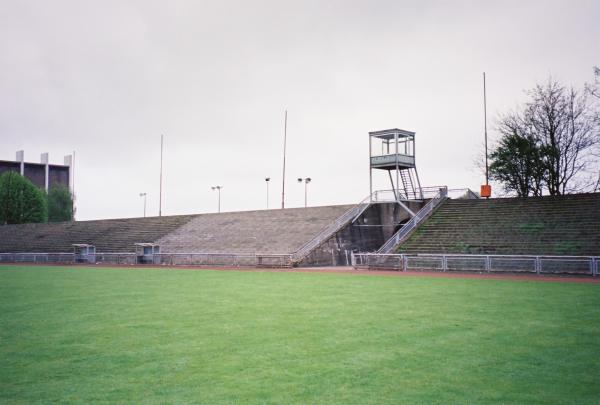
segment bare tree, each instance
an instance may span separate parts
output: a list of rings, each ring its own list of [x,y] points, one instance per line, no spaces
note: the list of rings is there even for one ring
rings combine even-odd
[[[596,103],[597,109],[596,107],[595,118],[599,127],[600,125],[600,67],[594,66],[594,83],[587,83],[585,87],[587,92],[592,98]],[[600,168],[598,168],[598,179],[597,183],[596,190],[600,191]],[[600,158],[600,144],[593,153],[596,157]]]
[[[509,179],[521,189],[517,194],[541,195],[543,189],[553,196],[592,189],[594,185],[588,171],[594,162],[593,151],[600,144],[599,123],[594,117],[594,111],[586,96],[572,88],[568,89],[553,79],[549,79],[547,83],[538,85],[528,92],[529,101],[515,112],[502,116],[499,121],[498,129],[502,136],[499,146],[492,154],[492,164],[504,171],[494,173],[497,180],[501,181],[507,189],[512,187],[506,176],[508,169]],[[512,155],[506,151],[506,145],[513,146]],[[516,164],[505,164],[509,157]],[[505,159],[504,163],[497,158]]]
[[[595,66],[594,69],[594,77],[595,79],[593,83],[587,83],[586,86],[586,91],[594,97],[598,99],[600,99],[600,67]]]

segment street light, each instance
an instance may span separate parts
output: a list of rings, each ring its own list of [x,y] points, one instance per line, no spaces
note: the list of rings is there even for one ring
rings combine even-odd
[[[270,177],[266,177],[268,178],[265,178],[266,186],[266,208],[269,209],[269,187]]]
[[[223,187],[219,185],[215,186],[213,186],[211,187],[213,191],[216,190],[218,191],[218,213],[220,213],[220,200],[221,200],[220,196],[220,192]]]
[[[139,193],[139,194],[140,197],[144,197],[144,217],[146,217],[146,203],[147,193],[143,192],[145,193]]]
[[[307,184],[311,182],[311,178],[307,178],[301,179],[303,178],[298,178],[298,183],[300,183],[304,182],[305,188],[305,209],[307,206]]]

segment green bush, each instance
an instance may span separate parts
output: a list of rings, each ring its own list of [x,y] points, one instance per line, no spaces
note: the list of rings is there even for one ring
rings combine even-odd
[[[43,191],[38,188],[27,179],[13,171],[8,171],[0,176],[0,224],[9,224],[32,223],[46,222],[48,217],[47,202]]]
[[[50,189],[47,195],[48,217],[48,222],[54,222],[71,221],[73,218],[73,202],[71,193],[68,187],[62,185],[58,185],[50,188]]]

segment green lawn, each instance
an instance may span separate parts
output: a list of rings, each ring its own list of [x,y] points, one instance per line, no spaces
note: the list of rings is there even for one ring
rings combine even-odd
[[[197,403],[284,404],[359,403],[598,403],[600,396],[600,285],[518,281],[449,279],[417,277],[388,277],[326,274],[142,269],[118,269],[2,266],[0,270],[0,402],[19,403],[46,402]]]

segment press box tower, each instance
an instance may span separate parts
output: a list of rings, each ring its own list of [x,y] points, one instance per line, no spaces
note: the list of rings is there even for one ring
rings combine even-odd
[[[415,133],[410,131],[395,128],[393,129],[369,132],[370,181],[370,193],[373,194],[373,170],[387,170],[396,201],[405,200],[416,200],[423,199],[423,195],[415,162]]]

